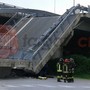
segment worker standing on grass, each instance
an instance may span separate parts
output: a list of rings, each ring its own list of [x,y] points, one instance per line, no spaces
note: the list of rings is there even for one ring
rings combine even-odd
[[[63,78],[64,82],[68,82],[69,76],[69,67],[70,59],[65,59],[63,65]]]
[[[57,81],[60,82],[61,82],[61,80],[63,77],[63,59],[61,57],[60,59],[57,63]]]
[[[74,78],[73,77],[75,65],[74,59],[70,58],[71,59],[66,59],[64,60],[63,69],[63,76],[64,82],[74,82]]]
[[[74,82],[74,77],[73,77],[75,66],[76,66],[73,58],[70,58],[69,69],[69,82]]]

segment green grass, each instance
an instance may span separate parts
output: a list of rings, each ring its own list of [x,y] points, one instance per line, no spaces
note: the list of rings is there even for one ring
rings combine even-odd
[[[88,74],[78,74],[74,75],[75,78],[79,78],[86,79],[90,79],[90,73]]]
[[[65,57],[71,58],[70,57],[74,58],[76,64],[75,73],[75,77],[78,78],[86,79],[90,79],[90,57],[89,57],[82,55],[72,55],[68,56]]]

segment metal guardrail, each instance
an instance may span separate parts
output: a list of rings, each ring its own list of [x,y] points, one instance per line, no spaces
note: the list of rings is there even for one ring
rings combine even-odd
[[[64,17],[65,18],[62,18],[63,16],[59,18],[61,19],[59,23],[58,21],[58,24],[61,23],[66,20],[66,19],[69,15],[68,13],[68,16],[65,12]],[[40,47],[34,52],[33,56],[37,53],[40,48]],[[56,27],[57,25],[54,27],[52,27],[52,29]],[[48,37],[47,38],[45,41],[47,41]],[[71,13],[73,11],[68,12]],[[42,43],[41,47],[43,45]],[[56,31],[52,32],[53,33]],[[67,17],[66,18],[66,16],[67,16]],[[49,35],[50,35],[50,34],[49,33]]]
[[[8,37],[6,36],[10,34],[8,33],[10,33],[14,30],[16,29],[16,33],[11,37],[10,38],[9,40],[4,43],[1,43],[1,47],[3,48],[7,46],[8,45],[9,45],[10,42],[20,33],[23,29],[33,18],[32,16],[35,14],[30,14],[32,15],[28,14],[22,13],[24,14],[17,12],[19,13],[15,13],[15,15],[10,18],[0,29],[4,28],[5,27],[10,27],[8,28],[9,30],[1,37],[0,41],[3,42],[4,38]],[[16,19],[17,19],[13,26],[11,26],[11,23]],[[10,47],[8,47],[8,48],[9,48]]]
[[[68,12],[65,12],[63,15],[64,16],[60,16],[57,21],[57,22],[52,25],[46,32],[42,35],[41,36],[32,47],[32,48],[29,49],[27,53],[27,54],[24,55],[26,56],[23,56],[25,60],[27,56],[28,58],[28,55],[31,60],[31,57],[35,51],[39,48],[48,37],[55,29],[65,17],[68,13],[70,11],[71,11],[73,7],[72,6],[69,10],[68,8]]]
[[[33,20],[34,16],[32,15],[28,16],[27,16],[23,18],[20,22],[21,23],[19,23],[14,27],[11,29],[15,28],[17,31],[14,36],[13,36],[8,40],[9,41],[5,43],[5,46],[9,44],[21,31],[23,31],[26,26]],[[25,56],[23,55],[25,55],[23,49],[21,53],[20,51],[20,53],[16,55],[16,54],[9,57],[11,59],[15,59],[13,60],[17,59],[19,60],[24,58],[21,58]]]
[[[5,46],[11,42],[23,29],[31,20],[32,22],[33,17],[31,18],[30,19],[30,20],[26,22],[23,26],[24,27],[19,28],[19,29],[14,36],[11,37],[9,41],[5,43]],[[16,28],[18,25],[17,23],[11,30],[15,28],[14,27]],[[26,19],[26,17],[22,19],[21,19],[19,23],[25,19]]]
[[[36,52],[38,49],[49,36],[57,27],[62,21],[66,19],[66,17],[70,12],[71,14],[71,11],[75,8],[76,9],[78,8],[74,6],[72,7],[66,11],[63,15],[58,18],[57,22],[52,25],[47,31],[48,32],[46,32],[42,35],[41,36],[37,41],[36,44],[33,45],[32,48],[31,47],[27,54],[28,57],[29,55],[31,60],[31,56],[35,53],[33,52]],[[80,8],[81,8],[81,7],[80,6]],[[86,9],[86,8],[85,7],[85,9]],[[24,55],[24,57],[25,57],[25,56]]]
[[[32,59],[33,67],[34,68],[37,64],[41,63],[40,62],[43,58],[47,52],[48,52],[58,39],[58,37],[59,39],[61,35],[62,37],[62,34],[66,31],[68,27],[70,27],[71,24],[73,24],[72,21],[75,22],[73,21],[77,18],[77,14],[81,12],[83,9],[84,11],[84,7],[82,10],[82,6],[79,5],[75,7],[72,7],[70,11],[69,11],[64,14],[66,16],[63,16],[63,14],[61,18],[62,20],[61,21],[60,19],[59,25],[57,25],[55,29],[53,31],[47,38],[43,43],[41,46],[40,44],[40,46],[33,54],[32,58],[30,59]],[[63,17],[64,17],[63,20],[62,18]],[[85,9],[86,11],[86,8]],[[72,26],[73,28],[73,25]]]
[[[21,15],[18,19],[18,16],[20,14],[16,13],[3,25],[0,29],[2,29],[7,26],[8,27],[10,28],[7,28],[11,30],[7,31],[7,33],[5,33],[5,34],[0,40],[2,41],[6,36],[7,35],[11,32],[16,25],[20,22],[25,15]],[[14,23],[13,24],[13,25],[10,24]],[[14,19],[16,19],[17,17],[17,20]]]
[[[5,25],[9,25],[13,22],[14,24],[14,19],[16,18],[18,14],[16,13],[3,25],[0,29],[2,29]]]
[[[68,13],[70,11],[72,11],[70,10],[74,7],[71,7],[71,8],[66,11],[68,12],[66,12],[61,16],[59,17],[56,23],[52,23],[54,24],[42,35],[40,37],[32,47],[31,50],[35,51],[35,50],[39,49],[38,48],[47,38],[54,30],[60,23],[65,17]]]

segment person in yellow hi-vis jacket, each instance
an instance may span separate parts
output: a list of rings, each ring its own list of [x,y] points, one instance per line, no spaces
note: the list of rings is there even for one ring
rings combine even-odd
[[[60,82],[61,82],[61,80],[63,77],[63,59],[61,57],[60,59],[57,63],[57,81]]]
[[[68,82],[74,82],[74,76],[73,78],[74,72],[74,70],[76,66],[73,58],[70,58],[69,69],[69,73]]]
[[[70,60],[69,59],[65,59],[63,65],[63,79],[65,83],[67,81],[68,83],[69,71],[69,66]]]

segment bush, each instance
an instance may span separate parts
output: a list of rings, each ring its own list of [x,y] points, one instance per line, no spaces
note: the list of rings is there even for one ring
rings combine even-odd
[[[68,56],[63,57],[66,58],[73,58],[75,61],[76,66],[75,71],[75,76],[78,77],[82,78],[86,78],[90,79],[90,57],[88,57],[81,55],[70,55]],[[48,73],[51,75],[56,75],[57,74],[56,69],[57,71],[56,66],[56,64],[58,60],[58,59],[54,60],[50,60],[48,63],[49,68],[48,69]]]
[[[77,75],[86,74],[90,74],[90,58],[87,57],[82,55],[71,55],[69,56],[64,57],[67,58],[73,58],[74,59],[76,64],[75,73]]]

